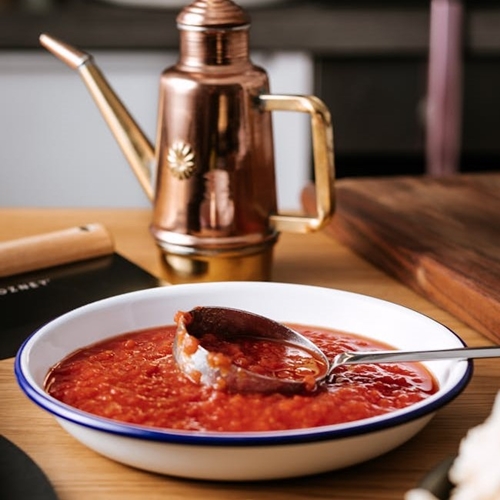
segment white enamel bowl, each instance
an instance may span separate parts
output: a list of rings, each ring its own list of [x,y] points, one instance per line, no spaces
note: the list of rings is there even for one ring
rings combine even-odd
[[[405,409],[382,416],[345,424],[291,431],[239,433],[195,432],[171,431],[121,423],[82,412],[59,402],[45,393],[43,387],[44,378],[51,367],[74,350],[118,334],[160,325],[172,324],[175,312],[203,305],[220,305],[248,310],[280,321],[333,328],[360,334],[379,340],[401,349],[433,349],[463,347],[463,342],[449,329],[429,318],[406,308],[381,300],[337,290],[299,285],[255,282],[234,282],[180,285],[135,292],[107,299],[79,308],[56,319],[33,334],[20,349],[16,357],[15,370],[20,388],[40,407],[53,414],[63,428],[86,446],[107,457],[131,466],[159,473],[182,477],[215,480],[259,480],[291,477],[324,472],[349,466],[380,455],[402,444],[422,429],[432,418],[436,411],[460,394],[470,379],[473,365],[468,361],[436,361],[425,363],[439,384],[439,391],[424,401]]]

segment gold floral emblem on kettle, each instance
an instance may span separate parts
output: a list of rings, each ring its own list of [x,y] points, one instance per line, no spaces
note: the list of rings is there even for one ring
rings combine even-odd
[[[195,162],[194,163],[195,155],[191,146],[181,141],[177,141],[169,149],[167,155],[167,161],[171,172],[173,176],[181,180],[189,179],[192,176],[196,169]]]

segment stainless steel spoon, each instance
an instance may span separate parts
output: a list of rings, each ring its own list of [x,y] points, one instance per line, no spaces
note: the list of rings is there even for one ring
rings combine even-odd
[[[177,327],[173,350],[176,361],[182,372],[193,381],[219,389],[226,389],[239,392],[277,392],[292,393],[307,390],[322,382],[331,378],[335,369],[342,365],[373,363],[409,362],[449,359],[464,359],[500,357],[500,347],[455,348],[442,350],[402,351],[344,352],[337,355],[331,360],[312,342],[291,328],[265,317],[241,310],[221,307],[199,307],[187,312],[179,312],[176,317]],[[199,339],[206,334],[212,334],[221,340],[234,341],[238,337],[242,337],[279,342],[294,346],[307,352],[316,363],[317,368],[312,385],[310,377],[306,379],[278,378],[257,373],[228,362],[217,363],[217,353],[208,351],[200,344]]]

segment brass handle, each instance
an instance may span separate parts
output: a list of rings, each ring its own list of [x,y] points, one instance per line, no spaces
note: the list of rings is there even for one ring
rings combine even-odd
[[[311,117],[314,169],[317,196],[316,207],[317,212],[316,217],[302,215],[284,214],[279,213],[271,216],[270,222],[277,231],[298,232],[305,233],[315,231],[325,226],[333,215],[335,207],[335,201],[334,180],[335,176],[333,138],[333,130],[330,112],[325,104],[318,98],[314,96],[286,95],[260,95],[259,99],[262,109],[266,111],[292,111],[308,113]]]

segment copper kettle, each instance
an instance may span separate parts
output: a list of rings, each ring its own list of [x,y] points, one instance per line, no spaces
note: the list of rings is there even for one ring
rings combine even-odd
[[[271,276],[273,248],[281,231],[308,232],[317,230],[327,223],[334,211],[334,181],[333,136],[330,113],[322,101],[313,96],[271,95],[266,71],[252,64],[249,55],[249,15],[231,0],[196,0],[178,13],[177,24],[180,34],[180,51],[178,63],[161,74],[156,148],[154,148],[109,85],[90,55],[46,34],[40,36],[41,44],[80,74],[148,197],[154,204],[151,232],[160,250],[171,283],[234,280],[268,280]],[[317,213],[315,217],[279,213],[277,207],[271,110],[306,112],[311,115],[314,167],[317,191]]]

